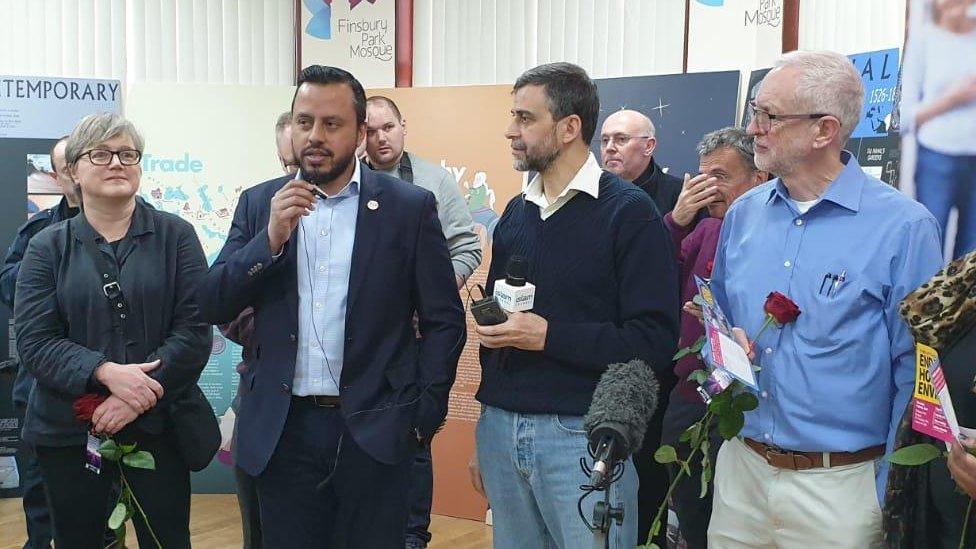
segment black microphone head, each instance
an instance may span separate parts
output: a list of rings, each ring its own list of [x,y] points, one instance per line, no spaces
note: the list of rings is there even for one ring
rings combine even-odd
[[[517,255],[512,255],[506,265],[506,282],[511,286],[524,286],[526,282],[528,266],[527,260],[523,256]]]
[[[657,408],[660,388],[659,383],[653,371],[645,362],[636,359],[625,363],[611,364],[601,377],[594,392],[589,410],[584,418],[583,425],[592,446],[599,444],[599,440],[605,436],[612,436],[619,439],[624,438],[625,445],[618,444],[625,455],[635,452],[641,447],[648,423]]]

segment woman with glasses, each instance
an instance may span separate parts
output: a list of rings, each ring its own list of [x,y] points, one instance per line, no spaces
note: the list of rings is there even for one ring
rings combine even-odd
[[[196,383],[211,351],[211,328],[199,319],[194,289],[207,264],[192,225],[173,215],[156,210],[136,198],[140,183],[143,140],[131,123],[112,113],[87,116],[69,136],[66,147],[67,169],[81,196],[82,214],[43,230],[30,243],[18,275],[15,320],[19,358],[37,380],[29,401],[22,437],[36,449],[53,516],[56,546],[63,548],[100,548],[107,510],[115,506],[113,487],[119,483],[120,472],[116,462],[91,457],[85,450],[107,437],[152,453],[156,465],[153,470],[123,466],[125,476],[152,530],[137,512],[133,518],[141,547],[189,547],[189,453],[182,433],[174,427],[192,405],[204,405],[209,414],[194,421],[215,421]],[[77,419],[73,404],[88,393],[104,397],[87,422]]]

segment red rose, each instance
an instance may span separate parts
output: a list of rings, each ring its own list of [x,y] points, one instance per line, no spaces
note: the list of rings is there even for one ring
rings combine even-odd
[[[91,422],[94,411],[105,401],[107,397],[103,395],[89,393],[83,395],[74,401],[73,406],[74,415],[78,421],[86,424]]]
[[[789,323],[795,321],[801,312],[798,306],[788,297],[778,292],[772,292],[767,297],[764,307],[764,311],[776,321],[780,325],[784,325]]]

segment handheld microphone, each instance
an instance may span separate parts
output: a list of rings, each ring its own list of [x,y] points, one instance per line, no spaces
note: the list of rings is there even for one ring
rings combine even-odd
[[[594,392],[590,407],[583,421],[583,426],[588,434],[589,447],[595,459],[589,482],[590,486],[599,487],[603,485],[612,472],[616,464],[641,448],[648,422],[657,408],[660,386],[652,369],[643,361],[635,359],[625,363],[611,364],[601,378]]]
[[[506,278],[497,280],[494,287],[493,295],[503,310],[509,313],[521,311],[527,311],[532,309],[534,305],[535,286],[526,281],[528,264],[524,256],[514,255],[509,258],[506,268]]]

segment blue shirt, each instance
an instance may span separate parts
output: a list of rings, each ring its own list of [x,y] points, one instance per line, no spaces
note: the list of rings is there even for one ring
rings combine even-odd
[[[339,395],[339,381],[344,359],[345,322],[350,272],[359,202],[360,165],[357,161],[350,183],[338,193],[328,199],[317,198],[315,210],[308,216],[302,218],[296,234],[299,337],[292,394],[300,396],[313,395]]]
[[[767,329],[757,340],[755,361],[758,365],[759,408],[746,414],[743,436],[790,450],[813,452],[850,452],[886,443],[890,451],[895,432],[912,394],[914,375],[914,341],[898,313],[899,304],[905,296],[930,278],[942,264],[939,230],[934,218],[923,206],[875,178],[866,175],[849,152],[840,157],[845,167],[812,208],[802,215],[779,178],[759,186],[737,200],[725,216],[713,271],[713,293],[732,324],[743,328],[752,339],[764,321],[764,303],[769,292],[779,291],[797,303],[802,313],[794,323]],[[887,466],[878,471],[878,489],[883,493]],[[843,275],[842,281],[824,280],[827,275]]]

